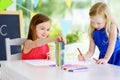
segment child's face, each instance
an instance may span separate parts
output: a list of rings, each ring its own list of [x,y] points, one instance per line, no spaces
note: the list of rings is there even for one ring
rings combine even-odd
[[[38,38],[46,38],[48,36],[51,24],[50,25],[50,21],[46,21],[48,22],[39,23],[41,24],[36,25],[36,31]]]
[[[90,20],[93,27],[98,30],[104,28],[106,23],[106,19],[101,15],[96,15],[91,17],[90,16]]]

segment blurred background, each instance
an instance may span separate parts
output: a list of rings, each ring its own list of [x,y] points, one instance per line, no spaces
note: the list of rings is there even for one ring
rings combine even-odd
[[[85,53],[88,49],[89,45],[88,31],[89,23],[89,15],[88,15],[90,7],[95,3],[101,1],[105,2],[109,7],[114,17],[118,24],[120,23],[120,15],[118,11],[120,10],[119,0],[0,0],[0,11],[5,11],[14,10],[16,11],[21,10],[23,14],[23,22],[22,20],[23,26],[23,30],[24,32],[22,33],[26,39],[27,36],[29,27],[30,19],[37,13],[41,13],[45,14],[51,18],[52,20],[52,26],[51,28],[49,37],[51,37],[55,36],[60,32],[62,33],[65,38],[66,36],[67,42],[67,43],[65,46],[65,58],[74,59],[76,58],[77,60],[77,55],[80,53],[77,51],[77,47],[79,47],[82,53],[85,54]],[[53,59],[54,59],[55,55],[55,43],[49,43],[50,46]],[[98,58],[99,52],[97,48],[94,57]]]

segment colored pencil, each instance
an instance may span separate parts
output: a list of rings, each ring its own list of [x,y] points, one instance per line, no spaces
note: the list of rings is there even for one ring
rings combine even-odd
[[[85,59],[81,52],[79,48],[77,48],[77,49],[82,57],[85,62]]]
[[[96,62],[99,61],[95,58],[92,59],[95,60]]]

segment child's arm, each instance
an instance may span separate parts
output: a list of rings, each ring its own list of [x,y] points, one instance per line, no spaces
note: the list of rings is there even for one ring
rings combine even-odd
[[[59,41],[64,41],[65,40],[61,35],[57,35],[59,36],[52,38],[48,38],[38,39],[34,41],[30,40],[26,40],[25,44],[24,45],[24,53],[28,53],[31,49],[36,47],[41,46],[50,42]]]
[[[90,40],[89,49],[84,56],[85,59],[89,58],[94,54],[95,48],[95,44],[93,40],[93,39]],[[78,59],[80,60],[84,60],[83,59],[81,55],[78,55]]]
[[[93,57],[93,55],[95,51],[95,46],[96,46],[93,39],[90,39],[89,50],[86,52],[85,57],[86,58],[90,58],[92,55]]]
[[[109,43],[107,51],[105,56],[104,59],[97,60],[99,61],[96,63],[101,64],[107,63],[112,55],[112,54],[114,50],[116,41],[117,33],[117,28],[115,24],[112,24],[110,28],[109,35]]]

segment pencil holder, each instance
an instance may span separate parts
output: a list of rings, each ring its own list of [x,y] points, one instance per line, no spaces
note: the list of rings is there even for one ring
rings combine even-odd
[[[56,56],[56,65],[59,66],[64,65],[64,53],[65,55],[64,51],[65,47],[64,42],[58,42],[54,43],[56,44],[55,52]]]

